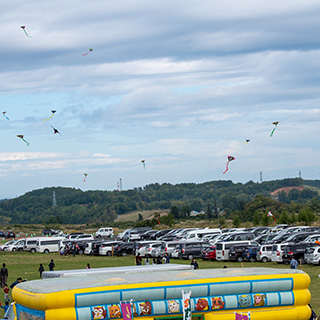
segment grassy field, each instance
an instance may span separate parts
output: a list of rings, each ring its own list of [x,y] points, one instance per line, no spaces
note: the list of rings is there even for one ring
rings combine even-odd
[[[48,271],[48,265],[51,259],[53,258],[56,266],[55,270],[85,269],[87,264],[89,262],[92,268],[108,267],[127,266],[134,265],[134,256],[118,257],[110,257],[94,256],[78,255],[74,257],[72,255],[68,257],[61,256],[57,253],[53,254],[41,254],[37,253],[33,254],[29,253],[7,252],[0,252],[1,263],[6,262],[9,273],[8,283],[9,285],[19,277],[29,280],[39,279],[39,271],[38,273],[39,264],[42,263],[46,271]],[[310,291],[312,296],[311,300],[311,304],[316,313],[318,314],[320,310],[320,281],[318,277],[319,269],[317,266],[303,265],[298,268],[309,274],[311,280]],[[225,265],[229,268],[245,268],[252,267],[256,268],[260,267],[277,268],[288,268],[288,265],[281,265],[271,262],[263,264],[258,262],[248,263],[214,262],[198,260],[200,269],[209,268],[221,268]],[[188,264],[191,262],[184,260],[171,260],[172,263]],[[0,295],[0,302],[4,305],[4,294]],[[0,316],[3,316],[3,311],[1,308]]]

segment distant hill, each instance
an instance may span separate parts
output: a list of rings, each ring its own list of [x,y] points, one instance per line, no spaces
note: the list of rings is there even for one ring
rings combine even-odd
[[[244,184],[230,181],[212,181],[199,184],[191,183],[186,183],[174,185],[168,183],[160,184],[156,183],[148,185],[142,188],[136,188],[124,191],[84,191],[74,188],[52,187],[31,191],[19,197],[0,202],[0,224],[8,223],[33,224],[47,224],[51,223],[68,224],[95,223],[111,223],[120,215],[135,211],[140,212],[146,210],[168,210],[174,206],[181,208],[186,211],[203,211],[209,206],[216,211],[232,212],[240,209],[259,194],[268,197],[276,190],[283,188],[293,188],[287,193],[281,190],[278,194],[278,200],[285,202],[295,201],[301,204],[314,197],[319,197],[318,191],[311,189],[320,187],[320,180],[284,179],[257,183],[250,181]],[[55,192],[56,206],[52,206],[53,192]]]
[[[271,192],[271,196],[275,196],[282,192],[285,192],[287,196],[289,192],[294,189],[299,191],[303,191],[304,189],[304,187],[302,186],[294,186],[290,187],[284,187],[274,190],[276,191]]]

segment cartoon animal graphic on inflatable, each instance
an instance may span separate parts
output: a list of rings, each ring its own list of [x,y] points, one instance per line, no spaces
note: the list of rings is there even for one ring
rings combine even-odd
[[[105,310],[103,306],[98,306],[93,308],[92,315],[94,320],[99,319],[105,319],[107,315],[107,311]]]
[[[152,306],[150,301],[146,301],[144,302],[138,305],[140,305],[140,315],[150,315],[152,312]]]
[[[179,301],[173,299],[168,301],[168,305],[169,313],[175,313],[179,312],[180,308],[180,304]]]
[[[221,300],[223,299],[220,297],[214,297],[210,299],[212,299],[212,309],[223,309],[225,304],[225,302]]]
[[[109,306],[108,308],[109,310],[110,318],[121,318],[121,315],[120,306],[114,304],[114,305]]]
[[[253,299],[254,297],[254,302],[253,306],[264,306],[265,304],[265,302],[266,294],[254,294]]]
[[[204,298],[199,298],[195,306],[196,311],[205,311],[209,309],[209,307],[208,300]]]
[[[252,300],[250,295],[243,295],[239,296],[238,302],[239,306],[244,308],[249,307],[253,306],[252,305]]]

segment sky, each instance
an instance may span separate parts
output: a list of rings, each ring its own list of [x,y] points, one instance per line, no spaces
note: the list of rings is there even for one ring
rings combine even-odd
[[[215,180],[231,180],[235,182],[260,181],[260,171],[264,180],[291,178],[301,175],[304,179],[320,179],[320,145],[319,141],[320,119],[320,37],[320,4],[318,0],[293,1],[276,0],[198,0],[173,0],[65,1],[5,0],[0,3],[1,30],[0,38],[0,198],[12,198],[36,189],[55,186],[70,187],[85,190],[117,190],[120,179],[124,190],[156,183],[199,183]],[[224,174],[228,155],[236,159],[229,163],[229,170]],[[275,120],[280,122],[271,138]],[[29,145],[16,135],[23,135]],[[54,134],[53,127],[62,134]],[[84,182],[84,173],[88,174]]]

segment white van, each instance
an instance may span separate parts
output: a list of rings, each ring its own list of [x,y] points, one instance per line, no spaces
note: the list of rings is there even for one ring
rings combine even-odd
[[[106,228],[102,228],[98,229],[96,233],[95,234],[95,235],[97,238],[102,237],[109,237],[113,236],[113,228],[109,227],[104,227]]]
[[[211,229],[207,228],[208,229],[191,230],[193,231],[188,232],[184,238],[185,241],[201,241],[204,236],[211,235],[215,235],[213,234],[219,235],[221,234],[221,230],[219,228],[215,228]]]
[[[249,240],[243,241],[232,241],[220,242],[216,243],[216,260],[219,261],[228,261],[229,259],[229,251],[230,247],[235,245],[242,244],[247,244],[251,246],[260,246],[258,245],[260,244],[255,241]]]
[[[41,253],[58,252],[60,248],[60,242],[61,240],[65,240],[65,238],[61,237],[47,237],[45,238],[41,238],[37,239],[36,246],[36,251]]]
[[[41,238],[42,239],[47,239],[47,237],[28,237],[30,238],[25,238],[25,241],[23,251],[32,252],[30,253],[35,253],[36,251],[36,246],[37,240]]]

